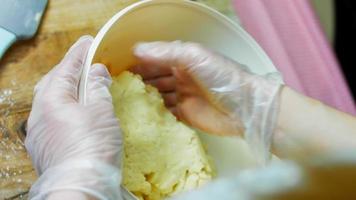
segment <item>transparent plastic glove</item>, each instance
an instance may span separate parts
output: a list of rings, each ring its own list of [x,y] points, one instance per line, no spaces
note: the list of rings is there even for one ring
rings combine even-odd
[[[282,198],[284,193],[292,190],[302,184],[305,175],[303,169],[293,162],[277,162],[263,168],[246,170],[237,175],[224,178],[218,179],[197,190],[191,191],[170,199],[171,200],[214,200],[218,199],[229,200],[245,200],[268,199],[279,199],[277,194],[282,194]]]
[[[105,67],[99,64],[93,65],[90,72],[88,86],[88,101],[87,105],[78,104],[78,86],[82,65],[89,47],[92,41],[91,37],[85,36],[73,45],[62,61],[37,84],[34,91],[34,98],[32,108],[28,122],[28,131],[25,144],[39,178],[32,187],[29,195],[30,199],[47,199],[48,195],[64,191],[76,191],[97,199],[120,199],[119,192],[120,175],[119,170],[122,139],[118,122],[114,114],[111,96],[108,89],[111,83],[111,79]]]
[[[134,54],[140,60],[140,66],[132,69],[133,72],[141,74],[146,81],[159,89],[167,105],[177,117],[191,125],[208,132],[218,134],[239,135],[243,134],[255,153],[258,161],[262,164],[270,157],[269,150],[273,132],[276,125],[278,109],[280,85],[279,80],[274,80],[261,76],[250,73],[246,67],[194,43],[184,43],[178,41],[174,42],[160,42],[144,43],[138,44],[134,50]]]

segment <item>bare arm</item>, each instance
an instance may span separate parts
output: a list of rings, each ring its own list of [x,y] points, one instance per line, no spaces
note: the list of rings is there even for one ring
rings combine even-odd
[[[272,149],[275,154],[281,157],[301,156],[330,153],[352,149],[356,149],[356,118],[347,114],[330,107],[318,101],[300,94],[287,87],[283,87],[281,94],[280,105],[280,112],[278,120],[276,132],[274,133]]]

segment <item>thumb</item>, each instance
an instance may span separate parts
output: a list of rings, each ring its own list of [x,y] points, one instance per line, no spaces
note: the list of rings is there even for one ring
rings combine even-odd
[[[77,92],[81,71],[87,52],[92,42],[92,36],[83,36],[73,45],[59,64],[53,69],[36,85],[35,90],[35,99],[38,94],[42,94],[50,97],[54,99],[56,103],[60,103],[77,102]]]
[[[109,89],[111,85],[112,81],[111,77],[105,65],[101,64],[93,64],[89,72],[88,81],[87,93],[88,91],[87,100],[88,104],[94,103],[105,102],[112,102],[112,97],[110,93]]]

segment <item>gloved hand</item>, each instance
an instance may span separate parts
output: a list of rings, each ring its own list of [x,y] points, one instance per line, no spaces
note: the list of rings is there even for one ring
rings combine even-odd
[[[214,200],[218,199],[229,200],[246,200],[269,199],[288,199],[288,197],[293,197],[297,199],[303,199],[310,194],[314,197],[320,197],[320,188],[323,188],[317,185],[312,190],[300,190],[300,186],[306,181],[302,178],[305,178],[306,174],[303,168],[296,163],[282,161],[284,162],[278,162],[272,163],[264,168],[256,169],[257,168],[245,170],[235,175],[231,175],[228,177],[220,178],[206,185],[201,188],[184,193],[169,199],[172,200]],[[325,194],[321,196],[321,198],[326,195]]]
[[[268,79],[268,78],[250,73],[246,67],[194,43],[184,43],[177,41],[175,42],[160,42],[144,43],[138,44],[134,50],[134,55],[140,60],[140,66],[133,68],[132,71],[143,76],[144,80],[148,83],[156,87],[161,92],[166,104],[177,117],[189,124],[207,132],[218,134],[244,135],[257,156],[260,163],[264,163],[269,157],[269,150],[273,131],[276,125],[278,109],[280,85],[279,80]]]
[[[28,131],[25,144],[34,166],[40,177],[32,187],[30,193],[30,199],[45,199],[52,193],[60,191],[77,191],[97,199],[120,199],[119,194],[120,174],[119,169],[122,140],[118,121],[114,114],[111,96],[108,90],[112,80],[105,67],[100,64],[93,65],[90,71],[88,83],[88,94],[87,105],[81,105],[78,101],[78,87],[82,66],[88,49],[92,41],[92,37],[84,36],[74,44],[61,62],[45,76],[35,87],[33,104],[28,123]]]

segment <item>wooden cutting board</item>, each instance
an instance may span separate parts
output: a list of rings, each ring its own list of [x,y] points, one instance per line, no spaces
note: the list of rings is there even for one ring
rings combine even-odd
[[[5,56],[0,62],[0,199],[23,199],[27,198],[27,193],[31,185],[36,179],[36,175],[23,144],[23,123],[27,118],[31,108],[32,96],[33,89],[37,81],[59,62],[67,50],[81,35],[88,34],[95,35],[102,25],[112,16],[121,9],[139,0],[100,0],[95,1],[91,0],[50,0],[38,33],[33,39],[17,43],[7,52]],[[228,5],[229,0],[199,0],[212,6],[225,13],[230,13],[231,10]]]

